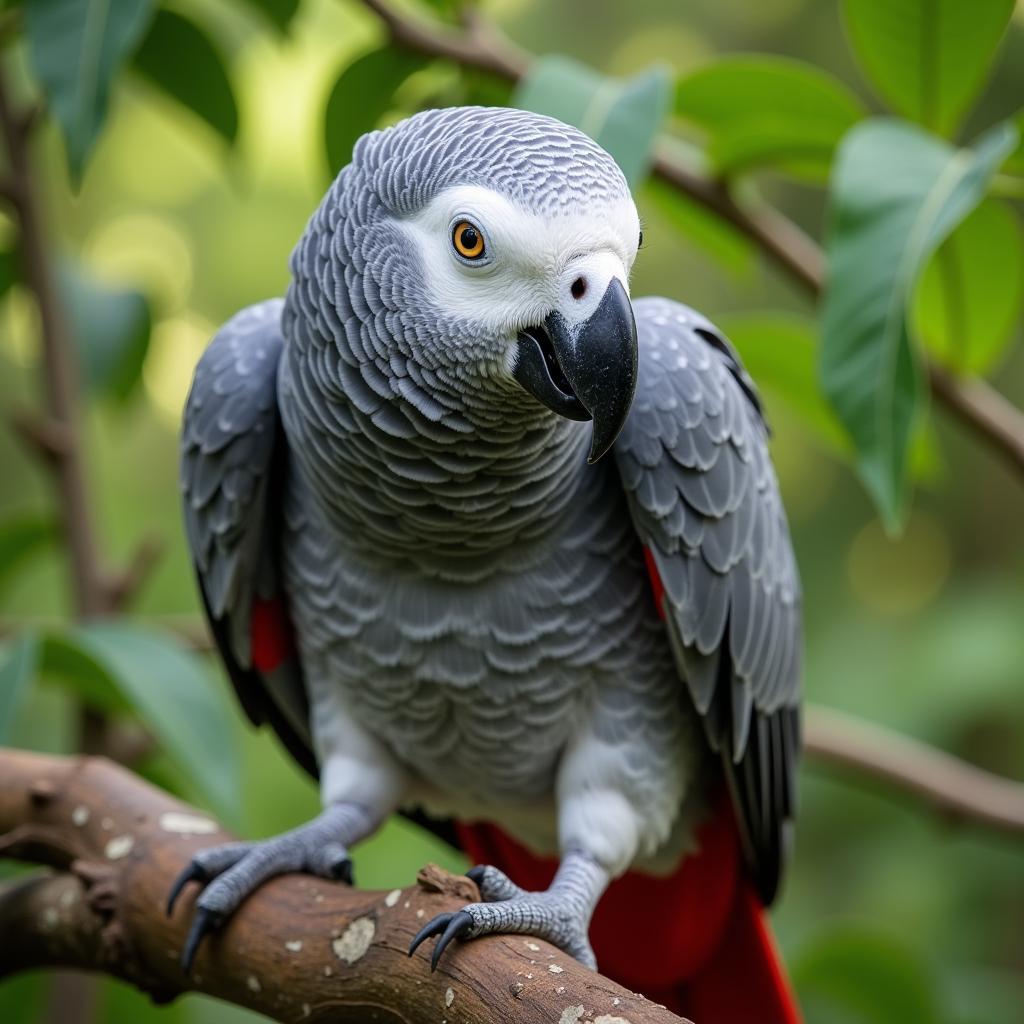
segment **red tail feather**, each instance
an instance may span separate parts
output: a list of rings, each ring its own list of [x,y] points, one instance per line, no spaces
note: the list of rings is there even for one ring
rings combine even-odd
[[[723,796],[717,813],[698,829],[699,851],[686,859],[671,876],[657,877],[633,871],[612,883],[598,905],[589,934],[603,973],[700,1024],[799,1024],[801,1017],[760,905],[743,875],[738,839],[728,802]],[[494,825],[458,825],[460,845],[475,862],[492,864],[504,870],[515,882],[531,890],[547,888],[558,864],[554,859],[536,856]]]

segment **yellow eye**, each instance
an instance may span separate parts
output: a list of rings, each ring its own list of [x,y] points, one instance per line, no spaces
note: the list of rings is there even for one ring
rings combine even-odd
[[[454,227],[452,237],[453,244],[458,254],[468,260],[477,260],[483,257],[485,250],[485,242],[482,232],[468,221],[460,221]]]

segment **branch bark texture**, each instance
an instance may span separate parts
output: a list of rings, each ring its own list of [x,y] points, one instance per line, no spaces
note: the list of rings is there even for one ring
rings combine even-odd
[[[813,299],[819,298],[826,281],[826,259],[819,244],[783,213],[766,203],[749,204],[737,201],[725,181],[709,177],[683,163],[664,146],[658,146],[653,165],[653,174],[728,222],[745,235]],[[364,6],[380,19],[394,44],[429,56],[438,57],[515,82],[527,72],[532,57],[471,8],[466,12],[462,30],[451,29],[409,15],[386,0],[362,0]],[[1024,478],[1024,414],[981,378],[960,380],[931,363],[927,367],[933,395],[986,444],[1006,459],[1016,473]]]
[[[429,917],[479,898],[474,883],[430,865],[422,871],[416,886],[390,892],[357,891],[342,884],[289,875],[261,886],[220,933],[203,944],[190,978],[183,974],[178,963],[193,903],[185,897],[170,919],[164,909],[171,881],[197,848],[231,839],[217,823],[104,758],[70,759],[6,750],[0,752],[0,855],[56,867],[57,872],[0,887],[0,977],[26,969],[58,966],[104,972],[132,983],[163,1003],[187,991],[201,992],[256,1011],[280,1022],[416,1024],[532,1024],[543,1021],[588,1024],[680,1024],[681,1018],[589,970],[547,943],[514,935],[484,938],[449,949],[436,974],[429,971],[429,950],[410,958],[405,954],[412,936]]]

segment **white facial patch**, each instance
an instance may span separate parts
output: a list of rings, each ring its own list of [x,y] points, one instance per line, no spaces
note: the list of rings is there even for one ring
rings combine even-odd
[[[429,296],[441,312],[477,323],[485,333],[514,339],[521,329],[539,324],[556,308],[571,323],[583,322],[597,307],[612,277],[618,277],[628,292],[628,274],[636,255],[639,235],[639,219],[632,200],[543,217],[518,206],[499,193],[477,186],[459,186],[442,192],[416,216],[400,222],[420,254]],[[478,262],[459,259],[452,242],[452,227],[465,219],[484,236],[484,256]]]

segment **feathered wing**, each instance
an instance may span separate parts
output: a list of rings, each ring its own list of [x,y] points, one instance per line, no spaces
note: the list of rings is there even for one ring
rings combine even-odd
[[[315,776],[317,769],[310,742],[306,695],[279,579],[277,555],[285,453],[276,396],[277,367],[284,343],[280,331],[281,300],[273,300],[244,309],[219,330],[199,361],[185,409],[181,445],[181,483],[187,537],[211,630],[240,701],[254,724],[269,723],[298,762]]]
[[[801,638],[799,583],[787,525],[767,447],[768,433],[755,387],[726,339],[703,317],[684,306],[663,299],[641,299],[635,305],[640,347],[640,374],[632,411],[614,450],[634,521],[654,575],[664,589],[662,606],[678,669],[702,718],[710,746],[720,753],[747,855],[760,896],[767,905],[775,897],[785,860],[795,807],[795,779],[798,759]]]

